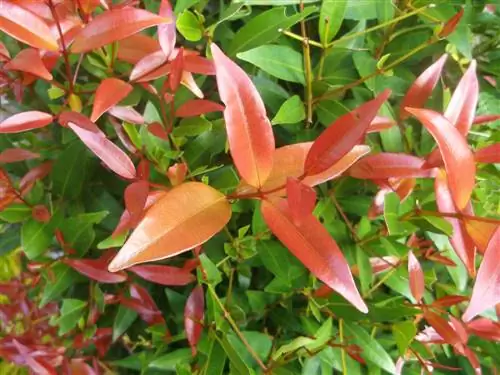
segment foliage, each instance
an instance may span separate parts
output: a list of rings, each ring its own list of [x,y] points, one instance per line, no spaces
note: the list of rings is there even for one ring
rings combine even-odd
[[[482,1],[243,0],[229,3],[198,0],[158,1],[63,0],[5,1],[0,2],[0,82],[2,103],[0,129],[0,341],[1,373],[68,374],[140,373],[213,374],[344,374],[496,373],[499,368],[500,315],[499,142],[499,80],[500,10]]]

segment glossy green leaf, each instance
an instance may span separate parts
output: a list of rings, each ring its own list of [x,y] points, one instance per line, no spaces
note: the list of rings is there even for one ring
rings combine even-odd
[[[82,300],[74,299],[64,299],[61,306],[60,315],[53,323],[59,328],[58,334],[63,335],[67,333],[73,329],[78,323],[79,319],[83,317],[84,312],[87,306],[87,302]]]
[[[83,142],[75,141],[68,144],[66,148],[59,156],[54,164],[51,174],[53,191],[56,195],[61,196],[66,199],[76,199],[82,192],[88,170],[90,157]]]
[[[120,305],[113,323],[113,330],[112,339],[114,343],[118,338],[122,336],[133,323],[136,319],[138,315],[135,311],[127,308],[121,305]]]
[[[285,101],[282,105],[278,111],[276,115],[272,120],[272,125],[279,124],[292,124],[300,122],[304,120],[306,116],[304,104],[301,99],[298,95],[294,95]]]
[[[53,233],[48,223],[40,222],[33,219],[30,219],[22,225],[21,236],[22,246],[25,253],[29,259],[34,259],[44,254],[44,253],[49,247],[52,241]]]
[[[320,39],[323,44],[328,43],[333,39],[341,27],[348,1],[349,0],[323,0],[321,7],[319,21],[319,33]]]
[[[194,117],[182,119],[178,125],[174,128],[173,135],[177,137],[193,136],[197,136],[207,131],[211,130],[212,126],[211,122],[202,117]]]
[[[198,41],[202,38],[203,34],[203,26],[200,22],[199,18],[192,12],[188,10],[184,10],[177,18],[176,25],[177,29],[182,36],[188,40],[194,42]]]
[[[407,349],[413,340],[417,332],[417,329],[414,322],[410,321],[404,321],[406,322],[401,322],[393,325],[392,330],[400,355],[403,356],[406,352]]]
[[[191,358],[191,349],[177,349],[177,350],[161,356],[150,363],[149,362],[148,368],[165,371],[175,371],[176,365],[181,362],[189,362]]]

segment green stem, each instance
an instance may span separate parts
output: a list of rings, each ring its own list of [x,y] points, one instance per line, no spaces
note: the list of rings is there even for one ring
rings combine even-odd
[[[346,353],[345,348],[342,348],[341,353],[341,357],[342,365],[343,375],[348,375],[347,362],[346,357]],[[339,327],[340,343],[343,347],[344,343],[344,324],[343,319],[339,319]]]

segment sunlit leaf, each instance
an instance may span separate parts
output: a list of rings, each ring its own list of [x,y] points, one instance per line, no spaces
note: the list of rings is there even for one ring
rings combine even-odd
[[[100,116],[123,99],[132,91],[133,87],[129,84],[116,78],[109,78],[101,81],[96,91],[92,112],[90,119],[92,122],[96,122]]]

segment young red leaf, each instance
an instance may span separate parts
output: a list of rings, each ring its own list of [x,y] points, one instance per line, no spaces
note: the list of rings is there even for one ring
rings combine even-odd
[[[6,119],[0,123],[0,133],[16,133],[39,128],[44,127],[50,124],[53,120],[53,116],[47,113],[38,111],[29,111],[16,114]]]
[[[0,29],[7,34],[16,39],[33,47],[53,51],[58,51],[58,45],[46,23],[35,14],[16,4],[7,0],[3,0],[0,7]]]
[[[182,268],[162,265],[141,265],[132,267],[128,270],[133,272],[142,278],[151,282],[167,286],[181,286],[189,284],[195,281],[197,279],[190,272]]]
[[[169,141],[169,137],[167,132],[163,126],[159,123],[158,122],[154,122],[148,126],[148,130],[149,132],[157,137],[166,141]]]
[[[195,54],[185,55],[184,63],[184,67],[186,71],[197,74],[208,75],[215,75],[216,71],[214,61],[210,60]]]
[[[316,192],[310,187],[302,183],[297,179],[292,177],[288,177],[286,185],[287,197],[288,205],[294,225],[300,226],[302,219],[311,215],[314,209],[316,202]]]
[[[173,12],[172,7],[169,0],[162,0],[160,4],[159,15],[163,17],[171,20],[171,22],[167,24],[160,24],[158,27],[158,37],[160,45],[165,55],[165,56],[169,57],[173,51],[176,43],[176,27],[175,16]]]
[[[396,121],[390,118],[382,116],[375,116],[375,117],[370,124],[367,130],[367,133],[373,133],[382,131],[393,127],[396,125]]]
[[[218,103],[208,100],[193,99],[186,102],[177,109],[176,113],[176,117],[182,117],[180,118],[189,117],[193,117],[213,112],[219,112],[224,111],[224,106]]]
[[[39,158],[40,155],[29,150],[21,148],[9,148],[4,150],[0,154],[0,163],[10,163],[24,161]]]
[[[408,268],[410,287],[411,292],[416,301],[419,302],[421,301],[425,290],[425,286],[424,275],[420,264],[418,260],[415,256],[411,250],[408,255]]]
[[[185,163],[177,163],[169,167],[167,172],[167,176],[169,179],[172,186],[176,186],[181,184],[185,179],[188,171],[187,166]]]
[[[8,50],[2,42],[0,42],[0,62],[5,62],[11,59],[10,54]]]
[[[443,56],[425,70],[415,81],[407,92],[400,105],[400,118],[403,120],[409,117],[410,115],[406,109],[408,107],[421,108],[430,96],[440,77],[442,70],[447,59],[448,55],[444,54]]]
[[[382,105],[388,98],[391,92],[387,89],[374,99],[365,103],[348,113],[339,118],[325,130],[322,133],[314,142],[306,158],[304,170],[307,176],[318,174],[328,169],[338,161],[362,140],[368,128]]]
[[[123,282],[127,280],[127,276],[124,272],[116,273],[112,273],[107,270],[107,263],[101,259],[68,259],[70,258],[64,260],[64,263],[68,265],[81,274],[93,280],[97,281],[101,283],[108,283],[110,284]]]
[[[464,219],[465,228],[468,234],[477,247],[480,252],[484,253],[488,245],[490,240],[498,226],[497,224],[471,219]]]
[[[116,78],[107,78],[100,83],[96,91],[92,112],[90,119],[92,122],[96,122],[102,114],[128,96],[133,89],[131,85]]]
[[[165,324],[165,321],[161,313],[153,299],[147,290],[141,286],[134,283],[130,285],[130,293],[132,298],[129,299],[124,297],[120,298],[120,303],[127,307],[132,309],[137,312],[140,316],[147,324],[152,325],[161,324]]]
[[[133,107],[115,106],[109,108],[108,113],[114,117],[126,122],[133,124],[141,125],[145,123],[143,116],[136,111]]]
[[[178,186],[168,192],[154,204],[146,213],[144,217],[110,265],[109,270],[113,272],[129,267],[135,264],[168,258],[189,250],[209,239],[224,227],[231,217],[231,208],[225,196],[218,191],[202,183],[196,182],[188,182]]]
[[[487,340],[500,342],[500,323],[484,318],[480,318],[470,321],[467,325],[467,330],[472,334]]]
[[[477,315],[488,309],[493,307],[500,302],[500,227],[498,227],[490,240],[483,259],[479,268],[475,283],[473,288],[471,300],[462,318],[466,323]]]
[[[177,52],[175,56],[170,65],[170,73],[168,77],[168,81],[169,87],[172,93],[176,92],[181,82],[184,62],[184,49],[181,47]]]
[[[395,256],[386,256],[382,257],[373,257],[369,258],[369,262],[372,270],[373,275],[377,275],[390,269],[396,268],[401,262],[399,258]],[[359,268],[356,264],[351,267],[352,274],[358,276],[359,274]]]
[[[475,152],[475,158],[476,162],[487,163],[500,163],[500,143],[495,143],[495,144],[479,149]]]
[[[153,38],[143,34],[134,34],[120,41],[118,44],[117,59],[125,61],[131,64],[135,64],[145,57],[155,52],[159,51],[160,47],[158,41]]]
[[[453,226],[453,233],[450,241],[454,250],[466,267],[470,275],[475,275],[475,256],[476,252],[474,243],[468,235],[462,223],[458,219],[452,218],[444,218]],[[436,200],[439,211],[445,213],[456,213],[456,208],[452,198],[451,193],[448,187],[446,175],[442,170],[436,175],[435,182],[435,188]]]
[[[469,298],[464,296],[456,295],[449,295],[440,298],[436,300],[431,305],[439,308],[443,308],[450,307],[469,300]]]
[[[123,7],[107,11],[97,16],[89,23],[85,27],[76,37],[71,47],[71,52],[76,53],[81,53],[89,51],[126,38],[141,31],[141,30],[164,23],[171,22],[171,20],[156,15],[145,10],[131,7]]]
[[[337,244],[320,222],[312,215],[302,218],[301,226],[297,227],[294,223],[290,209],[286,201],[280,201],[278,207],[268,201],[263,201],[261,207],[262,214],[266,223],[279,240],[320,280],[344,297],[360,311],[366,313],[368,310],[357,289],[348,264]]]
[[[457,348],[463,348],[463,344],[465,344],[460,336],[450,324],[443,318],[437,314],[431,311],[426,309],[424,312],[424,316],[428,323],[430,324],[446,343],[451,345]]]
[[[273,155],[275,147],[274,138],[271,124],[267,116],[264,104],[256,88],[246,73],[222,52],[217,45],[212,44],[211,48],[216,70],[217,83],[221,99],[225,106],[224,115],[228,137],[229,146],[233,160],[241,176],[249,185],[259,188],[263,186],[271,172],[273,164]]]
[[[124,194],[125,206],[130,216],[129,219],[129,226],[135,227],[142,217],[145,207],[149,192],[149,185],[148,181],[143,180],[134,182],[128,186],[125,190]]]
[[[5,69],[16,71],[19,71],[31,74],[44,79],[50,82],[53,78],[52,74],[48,71],[41,58],[38,50],[32,48],[28,48],[22,50],[11,60],[4,65]]]
[[[33,168],[27,173],[23,176],[19,183],[19,189],[22,196],[26,195],[31,189],[36,181],[45,178],[50,172],[52,168],[52,161],[47,161]]]
[[[481,125],[499,120],[500,120],[500,115],[481,115],[474,118],[473,125]]]
[[[445,38],[455,31],[455,30],[457,26],[464,14],[464,8],[461,8],[457,13],[446,22],[441,30],[438,35],[441,38]]]
[[[49,211],[46,206],[42,205],[37,205],[32,208],[32,218],[40,222],[47,223],[51,220],[51,215]]]
[[[367,179],[378,180],[392,178],[431,177],[433,171],[424,169],[425,160],[418,157],[401,153],[381,153],[373,155],[367,156],[357,163],[349,170],[349,174],[353,177],[361,179]]]
[[[202,286],[198,285],[193,290],[187,299],[184,311],[184,325],[188,341],[192,351],[192,355],[195,356],[197,351],[196,346],[200,338],[203,329],[204,311],[204,294]]]
[[[399,196],[401,203],[405,200],[410,196],[414,189],[416,184],[416,178],[407,178],[397,179],[391,178],[387,181],[390,186],[385,187],[378,191],[374,198],[369,210],[368,215],[369,218],[374,218],[382,214],[383,214],[383,210],[385,201],[385,196],[391,192],[395,192]]]
[[[435,139],[440,151],[445,164],[448,178],[448,185],[457,208],[460,210],[464,209],[469,200],[475,184],[475,177],[476,169],[474,161],[474,157],[464,137],[450,123],[444,116],[434,111],[426,109],[407,108],[408,112],[414,115],[422,123]]]

